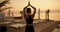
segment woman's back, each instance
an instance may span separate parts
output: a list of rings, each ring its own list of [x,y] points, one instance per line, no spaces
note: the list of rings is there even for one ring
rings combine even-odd
[[[27,20],[26,18],[26,27],[25,32],[34,32],[33,20],[33,17],[32,19],[31,14],[28,18]]]
[[[31,14],[28,18],[27,20],[26,18],[26,23],[29,24],[33,24],[33,19],[31,18]]]

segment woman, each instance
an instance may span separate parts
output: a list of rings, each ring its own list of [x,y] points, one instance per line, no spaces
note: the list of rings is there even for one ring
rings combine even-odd
[[[29,4],[23,9],[23,11],[24,17],[26,21],[26,25],[25,32],[34,32],[33,22],[33,18],[34,18],[36,12],[36,8],[32,6]],[[31,16],[31,9],[26,7],[31,6],[34,10],[33,14]]]

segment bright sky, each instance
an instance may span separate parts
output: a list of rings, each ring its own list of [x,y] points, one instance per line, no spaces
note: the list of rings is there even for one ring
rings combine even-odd
[[[15,10],[22,10],[28,3],[28,1],[30,1],[31,5],[37,8],[38,10],[40,8],[42,10],[48,10],[46,9],[55,10],[60,10],[60,0],[12,0],[9,2],[12,4],[8,5],[14,7]],[[0,2],[4,1],[5,0],[0,0]]]
[[[31,5],[37,8],[38,10],[40,8],[42,10],[48,10],[46,9],[55,10],[60,10],[60,0],[14,0],[9,1],[11,2],[11,6],[15,8],[17,10],[21,10],[27,5],[28,1],[30,1]]]

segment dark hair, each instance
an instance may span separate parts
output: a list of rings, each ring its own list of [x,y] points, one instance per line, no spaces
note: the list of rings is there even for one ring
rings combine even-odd
[[[27,13],[30,13],[31,12],[31,8],[27,8]]]

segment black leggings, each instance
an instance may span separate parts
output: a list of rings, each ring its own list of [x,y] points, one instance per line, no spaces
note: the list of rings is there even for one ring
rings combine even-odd
[[[30,26],[26,25],[25,32],[34,32],[34,26],[32,25]]]

